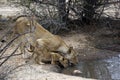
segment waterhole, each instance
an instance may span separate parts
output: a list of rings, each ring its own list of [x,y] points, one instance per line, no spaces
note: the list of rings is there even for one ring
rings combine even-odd
[[[79,76],[88,78],[92,78],[102,80],[120,80],[120,75],[119,77],[120,71],[120,55],[113,57],[109,59],[99,60],[93,61],[89,61],[79,62],[79,64],[73,67],[70,67],[66,69],[63,69],[62,72],[64,74],[76,76]]]

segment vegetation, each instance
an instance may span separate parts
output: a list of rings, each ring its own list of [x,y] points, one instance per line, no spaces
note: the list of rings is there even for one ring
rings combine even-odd
[[[80,27],[82,25],[90,25],[96,22],[96,21],[98,22],[101,18],[105,17],[108,18],[115,17],[113,18],[118,18],[119,12],[119,0],[21,0],[20,4],[23,6],[27,7],[32,13],[38,17],[39,17],[40,21],[41,24],[48,29],[53,33],[55,34],[61,29],[65,29],[69,30],[68,25],[74,24],[74,26],[76,25]],[[110,9],[111,6],[114,6],[111,8],[113,8],[117,11],[113,12],[115,13],[115,16],[110,16],[112,15],[107,14],[104,12],[106,9]]]
[[[25,15],[23,16],[36,16],[39,23],[44,27],[54,34],[56,34],[61,30],[69,31],[77,28],[78,29],[82,29],[84,32],[85,30],[83,29],[88,29],[85,31],[88,32],[88,30],[95,31],[92,29],[98,27],[96,28],[100,29],[94,33],[94,34],[97,35],[97,39],[95,35],[94,39],[88,39],[91,40],[91,43],[86,40],[87,48],[80,51],[78,53],[86,51],[86,53],[88,53],[92,51],[95,50],[97,50],[94,55],[93,53],[91,58],[91,54],[83,54],[79,56],[81,59],[82,60],[88,59],[89,61],[89,58],[99,59],[106,57],[107,55],[107,58],[109,54],[112,56],[119,53],[120,52],[120,48],[118,45],[120,44],[119,37],[120,37],[119,33],[120,25],[119,27],[120,17],[120,0],[6,0],[16,5],[17,6],[22,6]],[[8,56],[4,55],[8,48],[9,49],[10,48],[14,41],[20,37],[20,35],[19,35],[15,37],[11,40],[7,42],[3,39],[7,35],[10,33],[8,32],[2,37],[0,37],[0,68],[9,60],[12,56],[21,55],[21,53],[19,54],[15,54],[15,53],[18,49],[20,44],[17,45],[16,48],[12,50]],[[104,26],[108,28],[110,30],[105,32],[101,29],[98,28],[104,27]],[[107,51],[105,52],[101,50],[100,52],[98,49],[105,49],[113,51],[115,51],[115,53]],[[3,21],[2,19],[2,15],[0,15],[0,24],[0,26]],[[92,44],[92,47],[87,46],[93,42],[95,45]],[[88,74],[88,70],[85,75],[87,74],[89,76],[89,72]],[[88,48],[92,50],[90,51],[89,52]],[[89,66],[91,65],[90,62],[86,64],[90,64]],[[101,31],[101,34],[99,34],[99,31]],[[86,41],[80,41],[83,43]],[[2,30],[1,26],[0,27],[0,30]],[[22,16],[18,14],[17,16]],[[1,75],[3,73],[0,73],[0,77]],[[96,25],[100,25],[101,26],[96,26]],[[12,19],[11,16],[10,19]],[[92,34],[92,38],[93,38],[93,36]],[[7,26],[9,25],[8,23]],[[79,41],[81,40],[80,38]],[[101,36],[102,34],[102,38]],[[99,35],[99,39],[98,37]],[[117,43],[117,47],[116,45]],[[94,45],[94,49],[93,48]]]
[[[108,18],[114,19],[118,19],[119,21],[119,12],[118,12],[120,7],[119,6],[119,0],[20,0],[20,1],[16,3],[19,4],[25,8],[27,8],[24,13],[30,15],[28,16],[34,15],[38,17],[39,18],[39,22],[47,29],[51,31],[52,33],[56,34],[59,30],[64,29],[69,30],[69,25],[73,24],[75,26],[77,25],[79,27],[86,25],[91,25],[97,21],[98,23],[104,16],[108,21]],[[108,7],[113,6],[115,7],[112,7],[116,9],[115,15],[113,16],[109,15],[104,12],[106,8],[110,8]],[[16,38],[12,40],[4,47],[0,50],[1,58],[4,53],[4,49],[5,51],[7,48]],[[109,21],[106,22],[107,26],[111,28]],[[2,39],[4,37],[3,35]],[[8,1],[11,2],[13,1]],[[2,62],[1,65],[3,64]],[[2,17],[1,15],[0,17]],[[90,28],[92,28],[91,26]]]

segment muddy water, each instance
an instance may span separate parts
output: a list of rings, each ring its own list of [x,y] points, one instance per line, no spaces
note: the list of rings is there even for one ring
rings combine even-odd
[[[77,66],[68,68],[63,70],[62,73],[69,75],[78,76],[80,76],[88,78],[93,78],[101,80],[120,80],[120,55],[118,55],[118,56],[110,58],[110,59],[101,60],[91,61],[80,62]],[[75,72],[76,70],[80,72],[76,73]]]

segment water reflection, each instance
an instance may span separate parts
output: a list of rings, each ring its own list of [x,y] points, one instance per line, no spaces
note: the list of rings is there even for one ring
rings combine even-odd
[[[77,66],[68,68],[63,70],[62,73],[70,75],[80,76],[88,78],[93,78],[101,80],[120,80],[120,75],[119,77],[120,71],[120,56],[116,56],[118,57],[114,57],[110,59],[105,60],[101,60],[91,61],[80,62]],[[78,73],[74,73],[75,70],[81,71],[81,72],[77,74]]]
[[[104,61],[108,63],[107,66],[108,69],[110,73],[113,80],[120,80],[120,53],[118,56],[114,57],[110,58],[112,59],[104,60]]]

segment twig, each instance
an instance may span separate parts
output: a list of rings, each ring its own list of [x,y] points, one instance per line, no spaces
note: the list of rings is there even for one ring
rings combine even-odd
[[[30,33],[31,32],[27,32],[22,34],[21,34],[17,36],[13,39],[4,47],[2,47],[4,48],[0,50],[0,55],[1,53],[0,57],[3,55],[6,50],[10,45],[11,44],[18,38],[23,35]]]
[[[8,28],[10,29],[5,33],[6,34],[2,36],[0,40],[2,43],[2,39],[11,31],[13,27]]]
[[[8,47],[9,47],[12,42],[17,39],[20,35],[17,36],[13,39],[4,47],[2,47],[4,48],[0,50],[0,55],[1,53],[0,57],[3,55],[7,48]]]
[[[6,75],[7,76],[8,75],[17,69],[21,67],[26,65],[27,64],[23,64],[19,65],[9,71]]]
[[[1,67],[12,55],[13,57],[13,53],[14,55],[15,53],[19,47],[21,43],[17,46],[17,47],[5,60],[1,63],[0,64]]]
[[[100,4],[101,5],[105,5],[116,4],[120,3],[120,1],[113,1],[109,2],[105,2]]]
[[[98,18],[99,20],[101,16],[102,15],[105,8],[105,4],[104,3],[102,10],[99,15]]]
[[[58,7],[58,5],[54,4],[49,2],[39,1],[39,4],[44,4],[53,6]]]
[[[17,56],[22,54],[24,53],[21,53],[12,55],[13,56]],[[3,56],[5,57],[1,57],[0,60],[8,57],[9,56]]]

